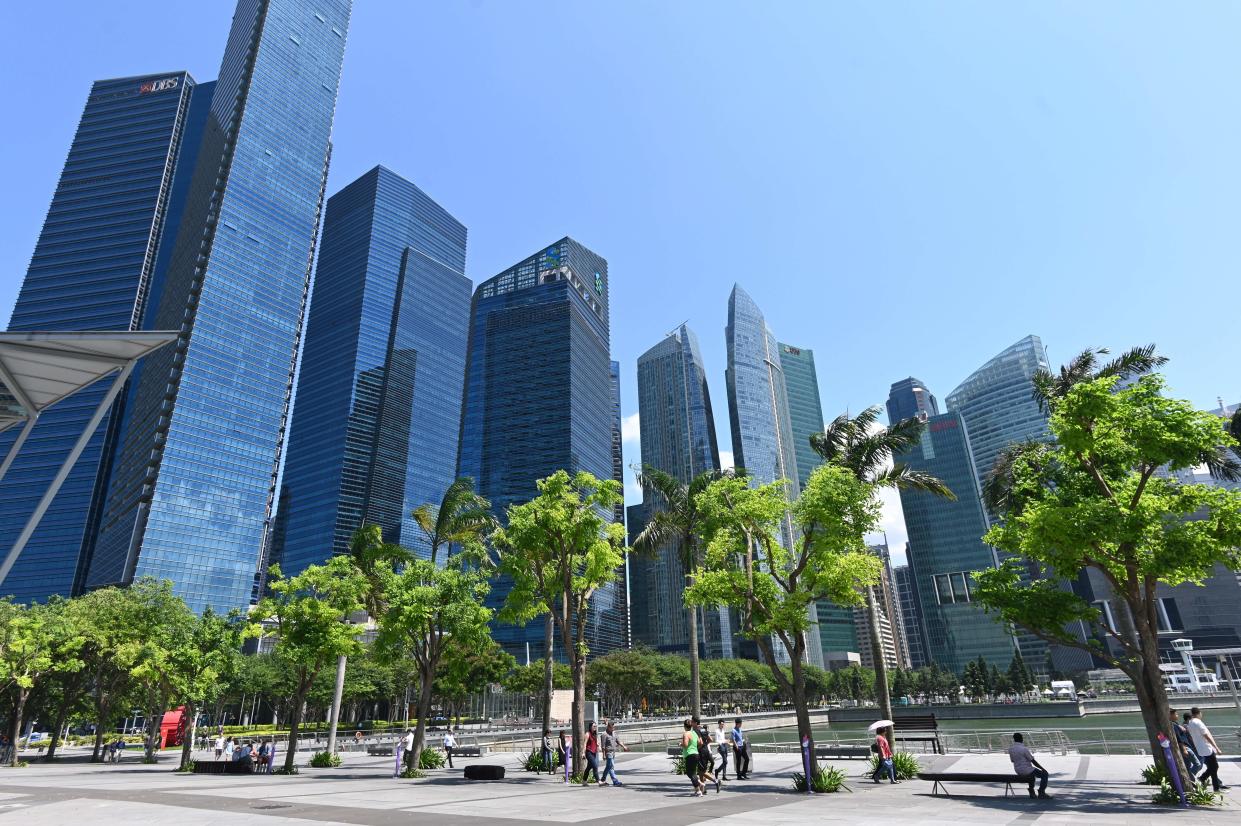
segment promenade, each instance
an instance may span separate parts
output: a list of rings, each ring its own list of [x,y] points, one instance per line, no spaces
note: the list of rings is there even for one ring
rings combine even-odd
[[[833,764],[848,773],[851,791],[812,796],[793,793],[788,776],[797,766],[792,755],[757,754],[752,781],[734,781],[702,800],[689,796],[687,780],[668,773],[668,760],[659,754],[624,754],[617,763],[625,788],[566,786],[556,778],[520,771],[517,755],[490,755],[483,762],[506,764],[510,777],[497,783],[463,781],[460,768],[431,771],[424,780],[400,780],[390,777],[391,759],[349,755],[341,768],[318,770],[301,767],[298,777],[185,775],[172,772],[174,757],[166,754],[156,767],[129,760],[118,766],[87,764],[71,751],[64,764],[0,770],[0,811],[21,824],[118,823],[126,826],[239,822],[251,826],[297,826],[328,823],[417,826],[456,826],[560,824],[634,824],[638,826],[715,826],[880,823],[923,824],[1150,824],[1160,823],[1235,824],[1241,821],[1241,762],[1229,757],[1221,764],[1221,777],[1239,791],[1220,807],[1184,811],[1149,803],[1150,788],[1135,783],[1146,756],[1039,756],[1052,773],[1051,801],[1003,797],[1003,787],[960,784],[950,787],[952,798],[931,797],[931,783],[915,780],[893,786],[862,779],[863,761],[838,761]],[[928,770],[1008,771],[1005,755],[949,755],[922,760]]]

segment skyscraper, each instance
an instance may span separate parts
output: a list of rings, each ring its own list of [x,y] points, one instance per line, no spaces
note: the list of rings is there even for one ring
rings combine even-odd
[[[616,361],[609,361],[609,379],[612,421],[611,436],[612,478],[621,486],[622,501],[614,507],[613,521],[621,525],[625,525],[626,508],[623,500],[624,477],[622,417],[620,386],[620,364]],[[619,591],[615,598],[615,606],[613,610],[613,620],[622,624],[624,638],[622,647],[629,648],[632,641],[631,633],[628,560],[618,569],[618,578],[616,587]],[[606,634],[602,643],[607,644]]]
[[[891,384],[888,400],[886,404],[889,424],[894,424],[909,418],[926,418],[940,414],[937,400],[919,379],[912,377]]]
[[[726,383],[735,466],[744,470],[756,485],[784,479],[790,499],[800,493],[799,476],[786,386],[776,337],[767,326],[763,314],[754,301],[739,285],[735,285],[730,297],[726,337],[727,360]],[[811,628],[807,635],[808,661],[822,667],[823,659],[815,608],[810,606]],[[786,520],[783,531],[783,542],[790,548],[795,538],[791,520]]]
[[[381,166],[367,172],[328,200],[298,385],[282,491],[284,542],[272,544],[285,572],[295,573],[347,549],[352,533],[363,524],[379,524],[385,539],[425,553],[428,539],[409,516],[420,504],[438,502],[455,477],[460,410],[465,366],[471,283],[464,274],[467,229],[411,182]]]
[[[812,472],[823,461],[810,446],[810,435],[824,431],[824,421],[813,351],[780,342],[779,351],[781,369],[784,375],[790,422],[797,463],[799,487],[804,489]]]
[[[141,330],[149,302],[158,295],[159,259],[172,244],[183,195],[173,183],[183,170],[193,166],[212,83],[198,88],[187,72],[171,72],[94,82],[10,320],[10,331],[99,330]],[[117,433],[121,430],[127,404],[123,390],[69,474],[9,575],[0,584],[0,593],[14,595],[19,601],[42,600],[53,594],[71,595],[90,531],[96,487],[106,483]],[[0,554],[10,549],[109,387],[106,381],[56,404],[41,417],[0,486]],[[0,456],[6,455],[19,431],[0,434]]]
[[[642,462],[685,483],[703,473],[719,470],[719,455],[706,372],[696,335],[684,324],[638,358],[637,366]],[[630,559],[631,582],[636,609],[633,615],[635,640],[661,652],[687,653],[689,649],[688,615],[682,599],[686,573],[677,546],[668,543],[651,556]],[[703,656],[730,658],[735,655],[729,610],[706,608],[700,613],[699,644]],[[650,489],[644,492],[644,511],[630,510],[631,517],[645,523],[651,510],[660,508],[662,503]],[[636,536],[641,527],[630,532]]]
[[[348,0],[240,0],[235,13],[178,236],[152,327],[181,330],[178,342],[147,360],[135,394],[133,416],[121,443],[91,562],[88,586],[129,581],[137,575],[168,579],[192,608],[225,610],[247,604],[253,597],[271,513],[325,183],[331,130],[351,5]]]
[[[956,495],[955,501],[922,491],[900,489],[900,500],[909,537],[908,553],[923,624],[928,660],[959,675],[967,662],[980,656],[1000,668],[1007,668],[1014,651],[1014,640],[1002,623],[973,600],[971,573],[995,566],[995,552],[981,540],[987,528],[965,424],[957,411],[930,417],[919,444],[908,452],[894,456],[894,460],[941,478]]]
[[[477,286],[472,302],[458,467],[459,475],[471,476],[502,520],[508,505],[526,501],[537,494],[536,481],[562,469],[573,473],[584,469],[601,479],[612,479],[614,468],[612,451],[613,407],[610,383],[608,262],[570,238],[563,238]],[[608,621],[617,609],[622,590],[614,585],[598,591],[592,599],[592,651],[599,654],[624,645],[623,628]],[[543,657],[542,621],[527,628],[499,625],[494,636],[509,652],[524,659],[528,642],[532,656]],[[491,604],[501,603],[508,590],[502,584],[491,590]]]
[[[913,576],[913,567],[909,564],[893,567],[893,585],[900,608],[901,623],[911,668],[918,669],[929,665],[923,633],[923,623]]]

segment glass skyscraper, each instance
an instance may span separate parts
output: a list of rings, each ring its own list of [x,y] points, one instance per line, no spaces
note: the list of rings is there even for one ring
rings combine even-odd
[[[299,377],[281,496],[283,542],[273,542],[273,555],[290,574],[347,550],[352,533],[363,524],[379,524],[386,541],[401,544],[421,554],[429,553],[426,536],[411,519],[411,511],[425,503],[437,503],[454,479],[472,285],[464,274],[467,232],[464,226],[410,181],[381,166],[367,172],[328,200]]]
[[[726,383],[735,466],[744,470],[755,484],[766,484],[778,480],[785,480],[790,500],[800,492],[798,468],[786,385],[776,337],[767,326],[763,314],[754,301],[739,285],[735,285],[730,297],[726,333],[727,368]],[[823,663],[816,612],[811,606],[811,628],[807,635],[807,655],[810,663],[821,667]],[[794,540],[792,521],[785,521],[783,542],[790,548]]]
[[[954,411],[929,418],[919,444],[907,453],[896,455],[893,460],[939,477],[957,495],[955,501],[917,490],[901,489],[899,493],[909,538],[908,553],[917,605],[921,608],[927,659],[959,675],[968,661],[981,657],[1002,669],[1008,667],[1014,652],[1014,639],[995,615],[987,614],[972,596],[972,572],[995,567],[995,552],[980,539],[987,529],[966,427],[960,414]]]
[[[184,169],[193,167],[211,84],[199,87],[185,71],[99,81],[93,84],[9,323],[9,331],[142,330],[148,303],[159,291],[159,261],[172,244],[183,195],[174,184]],[[115,440],[126,412],[123,391],[79,457],[11,572],[0,585],[0,592],[23,602],[72,593],[83,562],[82,552],[89,536],[96,488],[106,481]],[[0,554],[11,547],[111,384],[107,379],[60,402],[43,414],[0,486]],[[0,434],[0,456],[6,455],[19,430]]]
[[[640,356],[637,363],[642,462],[687,483],[699,474],[719,470],[719,454],[706,372],[696,335],[684,324]],[[653,556],[634,557],[630,562],[634,609],[632,617],[635,641],[661,652],[684,653],[689,652],[689,622],[683,599],[686,572],[675,543],[661,547]],[[716,658],[735,657],[730,616],[726,608],[705,608],[700,615],[699,640],[700,655]],[[658,509],[662,502],[650,490],[644,492],[644,508]],[[630,509],[631,519],[640,519],[644,523],[651,511]],[[642,529],[640,525],[630,531],[633,537]]]
[[[901,623],[909,659],[910,667],[916,669],[926,667],[929,663],[926,654],[926,648],[923,635],[923,622],[915,585],[912,564],[893,566],[892,571],[893,585],[900,608]],[[908,553],[908,543],[906,547]]]
[[[924,419],[940,414],[937,398],[926,387],[922,381],[912,376],[891,385],[886,405],[889,425],[893,425],[908,418],[920,418]]]
[[[220,611],[248,604],[253,598],[270,519],[326,177],[330,137],[351,6],[349,0],[240,0],[235,12],[177,239],[152,327],[181,330],[178,342],[147,359],[136,391],[131,421],[122,439],[91,562],[88,585],[104,585],[146,576],[173,580],[175,592],[197,611],[209,605]]]
[[[574,473],[584,469],[602,480],[614,477],[612,446],[613,421],[609,347],[609,288],[607,261],[570,238],[563,238],[479,285],[474,292],[470,320],[468,359],[462,413],[458,474],[475,478],[479,493],[491,501],[497,516],[503,520],[508,505],[525,502],[537,494],[536,481],[562,469]],[[617,584],[599,590],[592,599],[591,649],[597,655],[624,645],[625,632],[615,613],[623,607],[623,590]],[[543,657],[543,624],[541,620],[523,628],[497,624],[493,635],[510,653],[524,661],[528,642],[531,657]],[[499,605],[508,592],[504,582],[491,590],[490,604]]]
[[[612,360],[609,364],[609,381],[611,400],[612,426],[611,433],[612,477],[621,487],[623,498],[624,484],[624,472],[622,418],[620,386],[620,363]],[[624,631],[623,647],[629,648],[632,640],[631,636],[629,586],[629,569],[627,560],[619,569],[617,586],[621,592],[616,596],[612,617],[623,624]],[[615,506],[613,522],[625,526],[626,509],[622,498],[621,502]],[[606,637],[601,644],[610,644]]]

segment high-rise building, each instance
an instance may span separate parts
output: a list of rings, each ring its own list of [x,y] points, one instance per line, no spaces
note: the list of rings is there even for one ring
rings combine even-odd
[[[563,469],[571,473],[584,470],[603,480],[613,478],[613,405],[610,385],[608,268],[606,260],[570,238],[563,238],[477,286],[472,303],[458,467],[458,474],[475,478],[479,492],[489,499],[501,520],[508,505],[527,501],[537,494],[536,481]],[[593,595],[590,631],[592,652],[599,654],[624,646],[624,627],[617,617],[623,609],[623,589],[614,584]],[[495,640],[524,661],[529,643],[531,656],[543,657],[543,622],[523,628],[499,624],[494,630]],[[508,590],[502,582],[491,591],[491,604],[500,604]]]
[[[609,369],[612,424],[611,433],[612,479],[620,484],[623,498],[624,484],[624,473],[622,417],[620,386],[620,364],[616,361],[610,361]],[[629,568],[627,559],[618,572],[617,588],[621,591],[616,597],[617,604],[623,607],[623,612],[619,615],[624,631],[624,648],[628,649],[632,643],[629,588]],[[621,525],[625,525],[626,510],[623,500],[614,507],[613,521]]]
[[[221,611],[248,604],[254,597],[271,515],[326,177],[332,124],[351,8],[350,0],[240,0],[235,12],[178,235],[151,327],[181,331],[178,342],[147,359],[136,390],[130,422],[122,437],[90,565],[88,587],[128,581],[143,575],[174,581],[174,591],[197,611],[209,606]]]
[[[438,503],[455,476],[472,284],[464,274],[467,228],[407,179],[379,165],[328,199],[299,378],[281,497],[283,542],[273,542],[273,553],[288,575],[347,550],[352,533],[363,524],[380,525],[385,539],[424,554],[429,551],[425,534],[412,522],[411,511],[425,503]]]
[[[890,668],[908,667],[909,659],[908,650],[904,640],[899,601],[894,588],[889,550],[886,543],[870,546],[870,551],[882,561],[880,581],[870,589],[878,623],[880,643],[885,665]],[[875,668],[874,648],[870,640],[870,621],[867,607],[854,608],[858,650],[863,668]]]
[[[923,382],[912,376],[892,384],[886,405],[889,424],[894,424],[909,418],[918,418],[925,419],[940,413],[936,397],[927,390]]]
[[[790,500],[800,492],[798,468],[786,386],[777,340],[756,303],[739,285],[735,285],[730,297],[726,335],[727,362],[726,383],[735,466],[744,470],[754,484],[765,484],[780,480],[786,484]],[[816,608],[811,606],[806,648],[809,662],[821,667],[823,662]],[[787,547],[793,547],[794,529],[790,519],[785,522],[782,539]],[[777,655],[788,656],[777,645]]]
[[[899,604],[902,630],[909,658],[910,668],[918,669],[929,665],[923,633],[923,623],[913,579],[913,570],[910,564],[892,567],[893,585]]]
[[[893,459],[942,479],[956,495],[955,501],[923,491],[900,489],[900,500],[909,537],[908,553],[927,646],[926,659],[960,675],[967,662],[981,657],[1002,669],[1009,665],[1015,648],[1012,636],[995,616],[985,612],[972,596],[972,572],[995,567],[995,552],[981,540],[987,528],[965,424],[957,411],[930,417],[918,445]]]
[[[637,366],[642,463],[664,472],[686,484],[699,474],[719,470],[719,455],[706,373],[696,335],[684,324],[638,358]],[[686,574],[678,547],[671,542],[650,556],[635,557],[629,562],[635,609],[633,616],[635,641],[661,652],[682,653],[689,652],[689,621],[683,598]],[[727,608],[703,608],[698,631],[700,654],[709,657],[734,657],[730,613]],[[658,509],[662,504],[652,490],[644,492],[644,508]],[[637,518],[644,526],[648,512],[630,509],[631,520]],[[636,537],[642,528],[631,525],[631,534]]]
[[[173,244],[184,195],[182,181],[193,166],[213,83],[200,86],[184,71],[98,81],[93,83],[10,321],[9,331],[142,330],[149,303],[158,297],[162,258]],[[75,464],[0,589],[22,602],[73,593],[83,562],[83,547],[88,546],[98,487],[106,483],[116,440],[128,407],[123,389]],[[110,386],[105,380],[62,401],[43,414],[0,485],[0,554],[11,548]],[[0,456],[6,456],[19,430],[0,434]]]

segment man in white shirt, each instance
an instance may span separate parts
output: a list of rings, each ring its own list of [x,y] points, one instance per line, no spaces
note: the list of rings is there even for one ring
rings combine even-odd
[[[415,740],[413,729],[408,729],[402,740],[402,745],[404,753],[404,761],[408,767],[412,767],[414,739]]]
[[[457,744],[451,726],[446,731],[443,737],[442,744],[446,754],[448,764],[450,768],[455,768],[452,761],[453,751]]]
[[[1024,739],[1022,733],[1014,733],[1013,742],[1008,749],[1008,753],[1014,768],[1014,773],[1024,778],[1028,777],[1030,797],[1035,797],[1035,781],[1039,779],[1040,783],[1037,797],[1046,799],[1050,797],[1046,792],[1049,776],[1047,770],[1039,764],[1028,747],[1024,743]]]
[[[1203,779],[1210,777],[1215,791],[1220,791],[1227,788],[1218,777],[1218,756],[1220,750],[1209,729],[1201,719],[1201,710],[1195,706],[1191,711],[1191,718],[1188,722],[1187,727],[1195,749],[1206,768]]]

